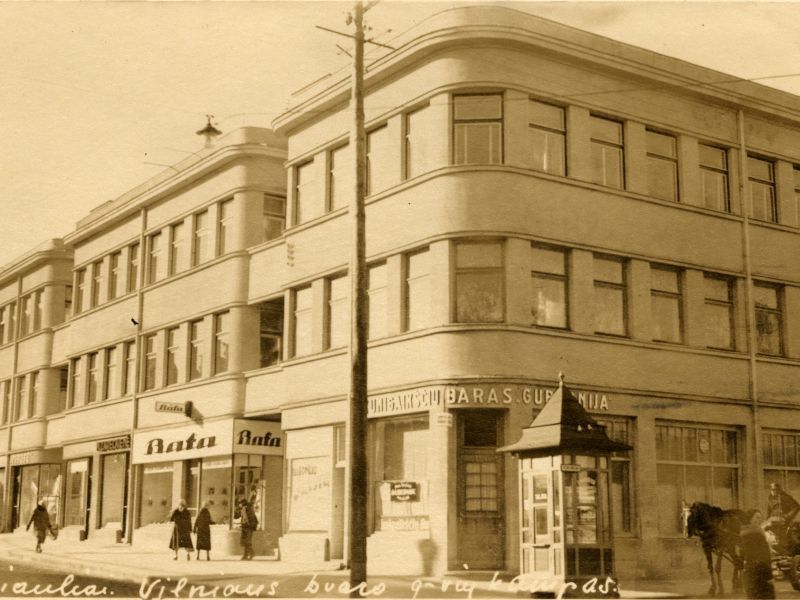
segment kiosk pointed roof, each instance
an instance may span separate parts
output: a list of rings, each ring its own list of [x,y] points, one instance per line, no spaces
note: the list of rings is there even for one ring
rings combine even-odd
[[[601,425],[590,415],[564,383],[564,375],[559,373],[559,386],[543,408],[528,427],[524,429],[520,438],[516,443],[500,448],[497,452],[509,452],[526,457],[545,456],[560,454],[607,454],[611,452],[631,450],[631,446],[610,439]]]

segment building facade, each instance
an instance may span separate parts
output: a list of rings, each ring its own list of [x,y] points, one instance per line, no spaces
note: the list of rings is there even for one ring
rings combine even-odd
[[[516,440],[555,387],[558,371],[613,438],[632,444],[633,452],[612,456],[595,485],[607,488],[614,503],[610,518],[574,507],[563,532],[589,547],[613,525],[620,578],[696,572],[697,548],[682,537],[681,502],[704,501],[726,507],[765,506],[765,487],[773,480],[800,496],[800,268],[800,111],[797,97],[508,9],[476,6],[442,12],[411,31],[366,72],[369,300],[369,573],[441,573],[452,569],[540,571],[548,553],[522,553],[520,547],[549,547],[552,522],[521,523],[516,461],[495,451]],[[248,495],[258,504],[265,548],[278,547],[283,558],[346,558],[350,206],[353,196],[348,77],[330,77],[296,95],[270,131],[250,128],[234,132],[174,170],[93,211],[65,240],[1,270],[0,326],[13,333],[0,347],[4,416],[0,434],[6,530],[17,528],[34,498],[46,495],[52,515],[78,537],[114,536],[138,543],[166,539],[168,513],[180,497],[193,509],[209,501],[221,544],[233,536],[235,499]],[[40,331],[31,335],[30,324],[41,288]]]

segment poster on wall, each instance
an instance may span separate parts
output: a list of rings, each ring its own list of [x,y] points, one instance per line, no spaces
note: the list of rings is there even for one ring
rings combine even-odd
[[[290,481],[289,530],[318,531],[324,531],[328,529],[330,522],[331,457],[327,456],[320,457],[298,458],[291,460],[290,474]]]

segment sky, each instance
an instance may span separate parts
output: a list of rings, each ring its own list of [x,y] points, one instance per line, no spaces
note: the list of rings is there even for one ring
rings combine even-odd
[[[322,76],[347,67],[349,59],[337,49],[337,44],[348,47],[348,40],[318,29],[314,25],[348,31],[345,21],[351,2],[267,0],[244,2],[0,2],[0,267],[48,239],[66,235],[93,207],[117,197],[202,147],[202,139],[194,133],[205,125],[205,114],[213,114],[218,128],[225,132],[245,125],[267,127],[286,107],[291,93]],[[730,2],[516,2],[507,3],[515,8],[611,38],[738,76],[800,95],[800,3]],[[430,15],[467,2],[381,0],[367,15],[375,40],[387,42]]]

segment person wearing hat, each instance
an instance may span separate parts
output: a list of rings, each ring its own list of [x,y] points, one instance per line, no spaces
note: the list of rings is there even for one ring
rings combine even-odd
[[[32,513],[27,525],[26,530],[30,530],[31,525],[33,524],[37,540],[36,549],[37,554],[42,552],[42,545],[45,541],[48,530],[55,540],[56,535],[52,527],[47,509],[46,509],[44,500],[40,500]]]
[[[743,574],[745,597],[751,599],[775,599],[775,593],[771,563],[771,553],[765,533],[761,527],[762,515],[761,511],[754,509],[746,512],[747,522],[740,531],[740,545],[741,556],[744,562]]]
[[[210,525],[214,524],[209,509],[209,502],[205,501],[195,520],[194,529],[196,536],[197,560],[200,560],[200,551],[205,549],[207,561],[210,560],[211,538]]]
[[[191,559],[191,553],[194,549],[191,537],[192,525],[190,513],[186,506],[185,500],[181,499],[170,517],[170,521],[174,522],[174,526],[169,547],[175,551],[174,561],[178,559],[179,548],[186,548],[187,560]]]
[[[241,560],[252,560],[254,553],[252,542],[253,532],[258,528],[258,520],[255,514],[252,503],[243,497],[239,502],[239,506],[241,518],[241,544],[244,550]]]

